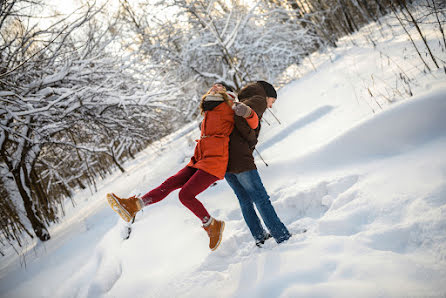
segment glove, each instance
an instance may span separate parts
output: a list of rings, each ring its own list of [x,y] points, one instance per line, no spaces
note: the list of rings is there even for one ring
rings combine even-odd
[[[232,108],[237,116],[241,116],[242,117],[247,118],[251,115],[252,111],[250,107],[243,103],[239,102],[234,102],[234,104],[232,107]]]

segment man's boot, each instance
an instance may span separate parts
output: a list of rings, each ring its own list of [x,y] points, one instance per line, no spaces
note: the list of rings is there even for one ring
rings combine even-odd
[[[260,240],[256,240],[256,246],[261,247],[262,247],[266,240],[270,239],[271,237],[272,239],[272,235],[269,233],[265,233],[264,238]]]
[[[221,242],[222,238],[222,236],[225,225],[224,221],[220,221],[215,219],[211,217],[211,218],[207,224],[203,225],[203,227],[208,234],[210,239],[209,248],[213,251],[217,249]]]
[[[128,198],[120,198],[112,193],[108,193],[107,198],[108,202],[113,210],[120,215],[120,216],[124,221],[129,222],[134,218],[137,212],[143,208],[143,201],[135,196]]]

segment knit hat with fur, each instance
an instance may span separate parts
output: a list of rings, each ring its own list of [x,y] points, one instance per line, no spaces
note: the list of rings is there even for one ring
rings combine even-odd
[[[277,98],[277,93],[274,87],[269,83],[265,81],[257,81],[264,89],[267,95],[267,97],[270,97]]]

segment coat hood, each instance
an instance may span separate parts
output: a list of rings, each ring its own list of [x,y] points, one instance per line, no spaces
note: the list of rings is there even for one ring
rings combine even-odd
[[[261,84],[257,83],[251,83],[246,86],[242,88],[238,94],[238,97],[241,102],[242,102],[246,99],[256,95],[258,95],[266,98],[267,96],[265,91]]]

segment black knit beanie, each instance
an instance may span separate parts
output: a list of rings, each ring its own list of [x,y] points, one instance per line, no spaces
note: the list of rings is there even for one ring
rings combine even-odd
[[[214,85],[216,84],[220,84],[224,86],[227,91],[234,92],[234,90],[231,86],[224,82],[220,81],[219,82],[215,82]]]
[[[277,93],[274,87],[269,83],[265,81],[257,81],[257,83],[261,84],[265,91],[267,95],[267,97],[270,97],[277,98]]]

